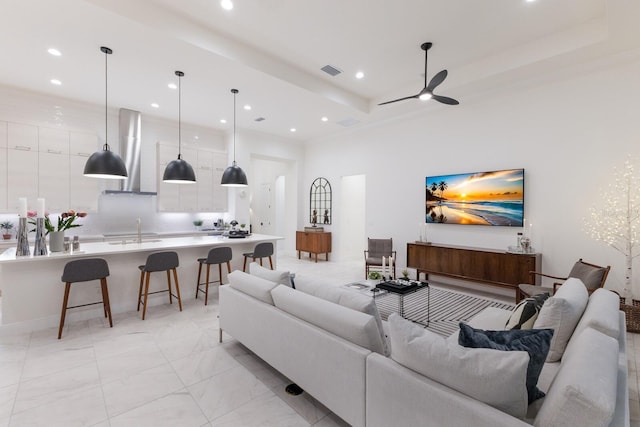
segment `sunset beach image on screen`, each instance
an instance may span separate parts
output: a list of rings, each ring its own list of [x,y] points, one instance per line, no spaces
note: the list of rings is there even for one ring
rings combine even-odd
[[[426,177],[426,217],[425,222],[431,223],[481,225],[522,227],[524,215],[524,168],[498,171],[445,175]]]

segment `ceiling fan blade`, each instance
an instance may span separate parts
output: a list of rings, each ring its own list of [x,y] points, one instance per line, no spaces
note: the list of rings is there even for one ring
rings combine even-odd
[[[448,74],[447,70],[442,70],[433,77],[429,83],[428,87],[426,88],[432,91],[439,85],[444,81]]]
[[[397,99],[385,102],[378,104],[379,106],[382,105],[393,103],[409,99],[418,98],[418,95],[412,95],[414,96],[410,96]]]
[[[441,96],[433,94],[431,98],[439,102],[450,105],[458,105],[460,101],[455,100],[455,99],[443,96]]]

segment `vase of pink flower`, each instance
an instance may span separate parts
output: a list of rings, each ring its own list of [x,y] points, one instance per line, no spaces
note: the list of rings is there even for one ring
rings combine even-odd
[[[83,218],[87,216],[87,212],[75,212],[73,209],[60,214],[57,221],[57,225],[54,225],[50,219],[49,214],[45,212],[45,218],[44,225],[46,230],[46,234],[49,235],[49,250],[52,252],[59,252],[63,251],[64,243],[64,232],[71,228],[80,227],[82,224],[75,223],[77,218]],[[32,218],[36,216],[36,212],[29,212],[28,216]],[[30,222],[35,225],[35,220],[33,219]]]

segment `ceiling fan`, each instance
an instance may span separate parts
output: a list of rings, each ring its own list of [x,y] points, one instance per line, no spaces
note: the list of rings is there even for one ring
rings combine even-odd
[[[458,101],[452,98],[447,97],[434,94],[433,90],[444,81],[448,74],[447,70],[442,70],[434,76],[427,85],[427,61],[428,51],[432,46],[432,42],[426,42],[421,45],[421,49],[425,51],[425,74],[424,72],[425,86],[418,94],[397,99],[377,104],[379,105],[383,105],[414,98],[422,100],[433,99],[442,103],[450,105],[459,105]]]

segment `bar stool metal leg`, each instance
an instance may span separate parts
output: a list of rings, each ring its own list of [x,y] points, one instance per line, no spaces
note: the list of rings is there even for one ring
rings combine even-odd
[[[172,291],[171,284],[170,271],[168,270],[166,272],[168,285],[169,301],[171,305],[172,303]]]

